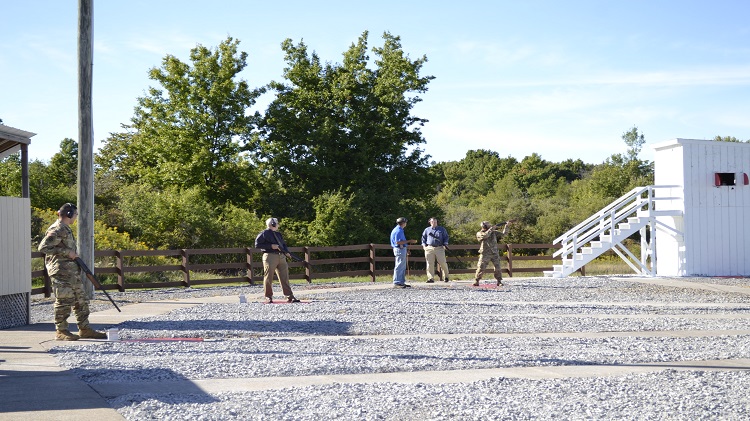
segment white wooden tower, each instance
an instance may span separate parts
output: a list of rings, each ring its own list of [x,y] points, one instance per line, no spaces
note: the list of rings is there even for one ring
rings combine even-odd
[[[750,276],[750,170],[750,143],[740,143],[677,138],[670,141],[655,144],[655,185],[677,185],[669,195],[677,198],[656,205],[669,209],[681,210],[682,216],[657,216],[656,252],[657,260],[656,271],[658,276]]]

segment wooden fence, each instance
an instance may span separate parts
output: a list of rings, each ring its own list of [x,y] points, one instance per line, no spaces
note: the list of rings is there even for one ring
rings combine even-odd
[[[100,264],[91,269],[98,275],[116,275],[117,284],[104,284],[106,289],[123,291],[136,288],[189,287],[193,285],[222,284],[238,282],[252,284],[257,281],[262,283],[262,249],[244,248],[192,249],[168,250],[95,250],[95,258]],[[321,247],[289,247],[289,251],[302,258],[301,262],[289,261],[290,279],[305,279],[309,284],[315,279],[365,276],[375,281],[376,276],[392,274],[394,258],[390,244],[365,244],[360,245]],[[552,270],[553,260],[560,260],[550,255],[537,255],[515,254],[519,250],[529,249],[546,250],[560,247],[550,244],[501,244],[503,273],[511,277],[519,273],[541,273],[546,270]],[[473,274],[476,270],[478,244],[472,245],[451,245],[445,254],[452,274]],[[410,279],[426,278],[424,252],[420,246],[411,246],[407,269]],[[135,273],[160,273],[165,272],[181,272],[182,281],[156,282],[127,282],[127,275]],[[31,294],[43,294],[48,298],[51,294],[51,282],[45,268],[31,272],[32,279],[43,278],[45,286],[31,289]],[[221,263],[199,263],[191,261],[192,257],[207,255],[236,256],[233,261]],[[130,265],[131,259],[144,257],[155,257],[174,261],[164,265]],[[217,273],[221,272],[240,276],[205,279],[191,279],[191,272]],[[523,261],[549,261],[549,267],[523,267]],[[31,252],[32,259],[43,259],[44,255],[39,252]],[[585,275],[585,268],[580,272]]]

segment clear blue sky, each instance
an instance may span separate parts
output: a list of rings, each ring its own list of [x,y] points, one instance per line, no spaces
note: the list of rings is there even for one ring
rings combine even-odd
[[[595,164],[626,149],[621,135],[635,125],[647,138],[641,158],[653,159],[650,145],[675,138],[711,139],[717,135],[750,138],[750,2],[736,0],[692,1],[641,0],[621,1],[410,1],[406,0],[354,1],[152,0],[94,1],[94,48],[93,105],[95,149],[132,117],[136,99],[155,83],[147,78],[148,69],[159,66],[164,55],[172,54],[187,62],[189,50],[199,44],[213,48],[229,35],[241,41],[240,48],[249,53],[248,66],[241,76],[255,87],[280,79],[284,65],[280,44],[285,38],[304,42],[325,61],[341,63],[341,54],[367,29],[370,47],[381,45],[384,30],[401,37],[403,48],[413,59],[426,54],[428,61],[422,74],[436,76],[413,113],[431,121],[422,129],[427,143],[422,148],[436,161],[460,160],[470,149],[488,149],[520,159],[535,152],[554,163],[573,157]],[[37,133],[30,147],[31,158],[49,160],[66,136],[77,140],[77,0],[2,0],[0,7],[0,117],[6,125]]]

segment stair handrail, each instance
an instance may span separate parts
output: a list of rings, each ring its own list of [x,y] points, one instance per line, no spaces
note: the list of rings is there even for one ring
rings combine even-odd
[[[623,219],[634,211],[643,206],[644,202],[649,204],[651,193],[650,186],[644,187],[636,187],[604,208],[554,240],[552,244],[561,243],[562,247],[553,254],[553,256],[567,255],[574,252],[577,248],[577,246],[585,244],[603,232],[610,228],[614,229],[614,224]],[[572,248],[566,246],[568,238],[577,238],[576,247]],[[614,216],[617,222],[606,224],[600,223]],[[629,206],[628,212],[619,212],[625,205]],[[645,192],[649,192],[649,198],[642,198],[641,195]],[[600,226],[589,231],[595,224]]]
[[[622,202],[636,195],[639,195],[648,190],[650,186],[644,187],[636,187],[627,193],[618,198],[602,209],[566,232],[554,240],[553,239],[553,244],[560,242],[573,233],[578,231],[591,222],[598,221],[601,217],[606,215],[612,208],[618,206]]]
[[[651,185],[634,188],[554,240],[553,244],[560,243],[560,248],[552,255],[556,257],[562,255],[562,261],[561,270],[564,276],[596,256],[600,255],[602,251],[612,249],[637,272],[640,271],[623,254],[618,248],[622,248],[630,259],[637,260],[629,250],[622,245],[622,240],[647,224],[657,224],[655,204],[657,200],[675,200],[680,199],[673,194],[661,197],[656,194],[657,189],[682,189],[682,185]],[[584,255],[589,254],[585,245],[591,243],[592,258],[587,259]],[[648,270],[645,261],[640,261],[641,271]],[[600,247],[595,246],[594,241],[597,237],[601,242]],[[621,223],[627,219],[627,228]],[[678,191],[676,195],[680,197],[682,192]],[[595,253],[594,248],[602,249]]]
[[[588,230],[581,232],[577,235],[577,243],[582,245],[588,243],[598,236],[609,230],[615,230],[617,224],[626,219],[634,212],[636,212],[647,202],[646,198],[639,198],[642,200],[633,202],[627,201],[623,202],[626,206],[620,209],[611,209],[609,215],[601,215],[603,217],[594,222],[606,221],[606,223],[593,225]],[[560,252],[559,254],[565,254],[563,250],[573,250],[578,247],[563,247],[555,253]]]
[[[665,188],[680,188],[680,185],[650,185],[636,187],[627,193],[621,196],[602,209],[554,240],[553,244],[560,243],[562,247],[555,252],[553,256],[567,255],[574,252],[579,246],[587,243],[610,228],[615,229],[616,224],[623,220],[633,213],[645,206],[650,213],[654,208],[654,201],[661,198],[655,196],[655,190]],[[572,248],[567,243],[570,238],[575,238]],[[596,222],[601,226],[589,230]],[[646,197],[641,197],[643,193],[647,193]],[[605,225],[600,223],[606,221],[610,219]],[[611,214],[614,208],[615,213]]]

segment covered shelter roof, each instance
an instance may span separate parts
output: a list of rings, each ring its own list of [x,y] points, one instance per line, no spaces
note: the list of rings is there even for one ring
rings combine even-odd
[[[28,145],[32,142],[30,138],[36,135],[35,133],[29,132],[0,124],[0,159],[3,159],[21,150],[21,145]]]
[[[0,159],[3,159],[19,151],[21,152],[21,171],[22,197],[29,198],[29,184],[28,161],[28,146],[31,142],[30,138],[37,134],[0,124]]]

